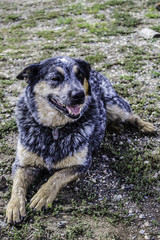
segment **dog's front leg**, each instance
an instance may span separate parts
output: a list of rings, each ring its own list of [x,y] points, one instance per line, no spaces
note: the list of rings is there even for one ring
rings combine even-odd
[[[25,202],[26,192],[27,188],[29,185],[33,180],[35,171],[33,168],[29,168],[25,167],[26,168],[18,167],[15,172],[13,178],[13,185],[12,189],[11,198],[7,206],[6,213],[6,218],[8,223],[19,223],[25,216],[26,215],[25,210]]]
[[[74,167],[69,167],[62,170],[58,171],[54,174],[49,179],[32,198],[31,201],[30,207],[33,208],[34,208],[39,211],[44,207],[47,208],[49,204],[51,204],[55,199],[60,189],[67,184],[72,181],[77,179],[80,174],[81,174],[83,170],[83,166],[72,166]]]

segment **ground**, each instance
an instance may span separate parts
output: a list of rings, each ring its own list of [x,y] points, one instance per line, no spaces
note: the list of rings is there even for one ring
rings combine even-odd
[[[160,135],[159,129],[160,125],[160,38],[151,38],[147,39],[139,35],[139,30],[148,27],[160,33],[160,11],[155,8],[156,0],[104,0],[99,2],[95,0],[62,0],[57,1],[53,0],[1,0],[0,5],[1,18],[0,27],[0,64],[1,68],[0,73],[0,172],[0,239],[6,240],[11,239],[17,240],[24,239],[81,240],[89,239],[102,240],[117,240],[146,239],[155,240],[160,239]],[[104,141],[93,159],[93,163],[87,174],[82,178],[68,185],[61,191],[56,200],[45,212],[35,212],[27,207],[27,217],[21,224],[14,226],[7,226],[5,219],[5,208],[10,197],[12,184],[11,177],[11,166],[15,156],[17,138],[18,136],[14,113],[18,96],[27,83],[16,79],[16,75],[27,65],[56,55],[65,55],[87,60],[93,68],[101,72],[111,80],[118,93],[131,103],[132,109],[144,119],[154,124],[157,130],[155,135],[146,136],[139,133],[135,129],[121,128],[121,134],[108,131]],[[41,185],[49,176],[44,171],[39,178],[28,192],[27,197],[28,202]]]

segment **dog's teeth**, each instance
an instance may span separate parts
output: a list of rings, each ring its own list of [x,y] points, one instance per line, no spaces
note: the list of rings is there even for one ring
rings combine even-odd
[[[62,107],[64,107],[66,106],[57,101],[53,98],[51,98],[51,100],[52,102],[57,104],[58,105]]]
[[[72,114],[72,112],[68,107],[69,114]]]

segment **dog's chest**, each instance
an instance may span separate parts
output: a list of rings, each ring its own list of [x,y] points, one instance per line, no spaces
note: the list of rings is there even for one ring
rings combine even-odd
[[[94,149],[94,148],[98,147],[102,140],[104,136],[106,124],[106,111],[102,101],[98,101],[89,105],[87,110],[83,116],[79,120],[60,128],[51,128],[40,125],[31,119],[26,121],[25,124],[20,119],[19,123],[20,137],[22,145],[24,146],[31,152],[42,158],[46,163],[52,165],[56,164],[63,159],[67,158],[71,161],[70,157],[77,153],[78,153],[78,156],[82,156],[84,154],[83,150],[86,151],[86,146],[91,153]]]

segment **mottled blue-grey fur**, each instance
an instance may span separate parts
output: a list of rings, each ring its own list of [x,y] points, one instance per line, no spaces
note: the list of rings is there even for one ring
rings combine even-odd
[[[109,122],[128,122],[138,127],[139,130],[144,133],[151,133],[155,131],[153,125],[144,121],[131,112],[129,104],[116,93],[108,79],[96,71],[92,70],[89,64],[84,61],[67,57],[58,57],[45,60],[39,63],[33,64],[25,68],[17,77],[19,79],[26,79],[28,84],[18,101],[16,115],[19,135],[16,158],[13,167],[13,185],[11,197],[6,209],[6,218],[8,223],[19,223],[26,215],[25,207],[26,193],[29,186],[33,181],[40,169],[46,168],[52,173],[47,182],[43,184],[36,194],[30,199],[30,207],[40,211],[43,207],[47,208],[55,200],[60,189],[70,182],[75,180],[90,167],[94,150],[99,146],[104,137],[106,126]]]
[[[107,120],[106,106],[107,104],[111,105],[116,104],[127,112],[131,111],[129,104],[125,101],[116,93],[108,79],[96,71],[89,69],[89,64],[83,61],[65,57],[60,57],[56,58],[53,58],[43,61],[39,64],[31,65],[29,71],[30,69],[29,83],[25,90],[23,95],[20,98],[18,102],[16,114],[20,140],[21,144],[31,152],[35,153],[39,156],[43,158],[49,168],[51,168],[52,164],[62,160],[68,156],[70,156],[79,151],[85,146],[88,146],[88,154],[83,167],[83,171],[88,169],[91,163],[93,151],[99,146],[104,137]],[[62,67],[65,72],[65,79],[69,84],[76,80],[72,70],[73,66],[78,63],[81,69],[86,72],[90,88],[90,93],[84,105],[84,107],[79,118],[74,120],[73,122],[69,122],[60,128],[59,129],[59,135],[57,140],[54,139],[52,132],[53,128],[46,126],[39,122],[37,111],[35,98],[33,90],[35,86],[38,82],[46,80],[47,73],[53,71],[56,66]],[[18,159],[16,158],[13,169],[19,165]],[[83,69],[85,64],[88,69],[89,70]],[[17,78],[21,78],[20,74]],[[23,76],[26,71],[23,72]]]

